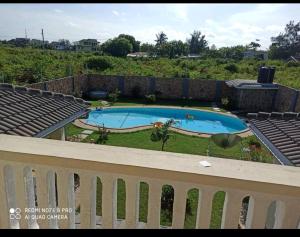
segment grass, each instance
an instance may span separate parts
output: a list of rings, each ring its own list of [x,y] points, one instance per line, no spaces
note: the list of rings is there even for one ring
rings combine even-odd
[[[129,133],[110,133],[106,145],[127,147],[154,150],[161,150],[160,142],[152,142],[150,139],[151,129]],[[169,140],[164,151],[198,155],[206,155],[209,139],[193,136],[189,136],[173,132],[175,138]],[[210,228],[215,229],[219,229],[221,225],[222,214],[225,196],[225,192],[220,191],[216,193],[213,200],[211,220]],[[190,189],[187,195],[191,205],[191,214],[186,213],[184,227],[188,229],[195,228],[197,214],[198,198],[199,193],[197,189]],[[240,159],[241,150],[239,145],[226,149],[222,149],[211,143],[210,148],[211,152],[210,155],[216,157],[222,157],[232,159]],[[148,185],[145,183],[140,183],[140,196],[139,217],[139,221],[147,222],[148,202]],[[125,203],[126,191],[124,181],[119,179],[117,182],[118,184],[117,201],[117,218],[121,219],[125,219]],[[97,184],[97,215],[101,215],[102,211],[101,202],[101,197],[102,185],[99,178]],[[171,225],[171,221],[166,210],[161,210],[161,225],[169,226]],[[71,124],[67,126],[67,135],[75,135],[80,133],[83,129],[78,128]],[[273,158],[262,144],[262,151],[265,155],[262,162],[273,163]],[[89,136],[82,142],[91,142],[91,139],[97,140],[97,132],[95,132]],[[247,144],[250,140],[258,141],[254,135],[243,139],[243,144]],[[249,154],[244,154],[244,157],[249,158]]]
[[[151,142],[150,137],[152,130],[150,129],[140,131],[128,133],[110,133],[109,138],[106,142],[106,145],[127,147],[134,148],[146,149],[151,150],[161,150],[161,144],[158,142]],[[200,155],[207,155],[207,152],[209,140],[208,138],[203,138],[194,136],[190,136],[174,132],[170,133],[176,135],[168,141],[164,151],[172,152],[189,154]],[[241,148],[239,144],[231,148],[223,149],[210,142],[210,156],[227,158],[234,159],[240,159],[241,153]],[[91,142],[92,139],[96,140],[98,136],[96,131],[85,139],[84,142]],[[243,144],[247,144],[248,141],[255,139],[254,135],[243,139]],[[265,162],[272,163],[272,158],[270,154],[270,156],[266,158]],[[263,151],[267,152],[266,148],[263,148]],[[243,154],[244,156],[247,154]]]

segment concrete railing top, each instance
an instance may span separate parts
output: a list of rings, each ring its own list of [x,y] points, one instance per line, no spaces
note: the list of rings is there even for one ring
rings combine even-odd
[[[164,179],[172,181],[186,182],[204,185],[211,185],[221,188],[230,188],[258,192],[268,193],[277,195],[300,196],[300,169],[296,167],[291,167],[253,162],[192,155],[137,149],[91,144],[69,142],[35,138],[6,135],[0,135],[0,160],[4,160],[7,162],[18,162],[36,165],[46,165],[72,169],[109,172],[121,175],[128,175],[152,178]],[[205,160],[211,163],[211,167],[203,167],[198,163]]]

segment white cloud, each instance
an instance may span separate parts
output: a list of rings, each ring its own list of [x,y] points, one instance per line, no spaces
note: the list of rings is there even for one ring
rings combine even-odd
[[[168,5],[166,6],[167,10],[168,11],[179,20],[183,21],[187,21],[189,20],[188,15],[188,5],[184,4],[176,4],[172,5]]]
[[[112,12],[115,16],[119,16],[120,15],[118,11],[114,10]]]
[[[63,10],[59,9],[54,9],[54,12],[59,13],[63,13]]]

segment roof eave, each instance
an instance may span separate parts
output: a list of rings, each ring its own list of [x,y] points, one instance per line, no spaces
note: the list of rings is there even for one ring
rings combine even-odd
[[[75,113],[71,116],[51,126],[40,132],[35,135],[34,136],[34,137],[43,138],[47,136],[57,130],[63,127],[71,122],[75,120],[81,116],[82,116],[88,113],[90,110],[85,108]]]
[[[260,132],[254,125],[250,124],[250,127],[252,131],[256,136],[268,149],[275,157],[279,162],[279,163],[283,165],[294,166],[294,164],[279,151],[277,147],[276,147]]]

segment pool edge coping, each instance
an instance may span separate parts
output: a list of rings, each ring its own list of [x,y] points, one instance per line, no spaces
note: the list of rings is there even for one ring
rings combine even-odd
[[[240,119],[238,116],[230,113],[226,113],[222,112],[205,110],[196,108],[184,108],[176,106],[163,106],[145,105],[143,106],[117,106],[101,107],[102,109],[117,108],[135,108],[139,107],[156,108],[174,108],[186,110],[195,110],[209,112],[234,117]],[[128,133],[133,132],[140,131],[153,128],[153,125],[147,125],[145,126],[140,126],[129,128],[115,129],[117,128],[107,128],[110,132],[115,133]],[[206,133],[201,133],[189,131],[182,129],[171,127],[170,130],[186,135],[193,136],[208,138],[212,136],[214,134]],[[94,125],[91,125],[84,122],[85,119],[78,119],[73,122],[74,125],[78,127],[95,131],[98,131],[98,126]],[[247,137],[253,135],[254,135],[251,130],[249,126],[247,124],[247,128],[239,132],[231,133],[237,135],[241,137]],[[92,110],[96,110],[95,106]]]

